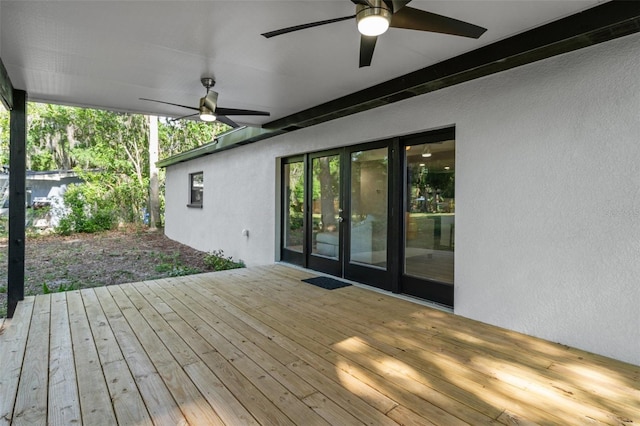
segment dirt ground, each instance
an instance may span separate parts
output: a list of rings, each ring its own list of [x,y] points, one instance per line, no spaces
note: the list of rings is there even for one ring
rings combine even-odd
[[[204,272],[208,270],[203,260],[206,253],[196,250],[167,238],[161,230],[151,231],[145,228],[127,228],[102,233],[90,234],[77,234],[66,237],[57,235],[41,236],[27,239],[25,251],[25,295],[32,295],[69,289],[75,289],[140,281],[164,277]],[[0,270],[0,318],[6,314],[7,260],[7,239],[0,240],[0,264],[4,265]]]

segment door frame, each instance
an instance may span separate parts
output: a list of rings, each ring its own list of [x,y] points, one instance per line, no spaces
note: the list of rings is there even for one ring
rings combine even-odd
[[[395,191],[399,193],[399,202],[396,206],[400,209],[402,215],[399,221],[401,225],[398,241],[399,245],[398,259],[401,263],[405,258],[405,247],[406,225],[404,215],[406,209],[405,202],[405,195],[407,191],[407,168],[405,151],[407,146],[435,143],[450,139],[455,140],[455,128],[454,126],[418,134],[410,135],[399,138],[399,150],[402,154],[399,159],[399,167],[402,181],[400,182],[401,191]],[[402,263],[398,268],[399,284],[398,292],[435,302],[450,307],[454,307],[454,284],[445,283],[430,279],[414,277],[404,274]]]
[[[306,203],[307,195],[307,160],[306,155],[298,155],[289,157],[283,158],[280,165],[280,173],[281,179],[280,188],[282,194],[280,202],[281,213],[280,216],[280,260],[289,263],[308,268],[305,253],[307,241],[306,228],[307,230],[307,207]],[[286,183],[284,177],[284,169],[286,164],[303,162],[303,177],[304,181],[303,196],[303,241],[302,243],[303,251],[299,252],[285,248],[286,233],[287,231],[285,218],[288,213],[288,201],[286,187]]]
[[[305,262],[308,268],[336,276],[342,277],[344,258],[345,225],[344,214],[344,185],[345,173],[343,164],[344,162],[344,148],[339,148],[306,154],[306,166],[305,198],[306,218],[305,239],[306,240],[304,252]],[[338,155],[340,163],[339,176],[340,182],[338,186],[339,216],[344,219],[337,224],[338,228],[338,259],[312,254],[313,228],[313,160],[319,158]]]
[[[454,302],[454,284],[445,283],[423,278],[412,277],[404,274],[405,239],[406,232],[405,213],[405,196],[407,189],[407,168],[405,151],[407,146],[440,142],[449,139],[455,139],[455,126],[445,128],[325,150],[282,158],[281,173],[286,164],[297,162],[304,162],[304,218],[303,253],[295,252],[284,248],[285,218],[285,203],[280,203],[283,209],[280,220],[282,232],[280,248],[281,260],[314,270],[369,285],[395,293],[407,294],[452,307]],[[387,147],[388,151],[388,162],[387,251],[387,270],[359,263],[354,263],[350,261],[351,156],[353,152],[370,150]],[[340,161],[339,209],[343,221],[339,223],[338,260],[312,254],[313,221],[312,200],[313,159],[333,155],[339,155]],[[283,199],[286,195],[284,178],[281,184]]]
[[[345,241],[344,248],[344,263],[343,270],[344,278],[392,292],[397,286],[397,275],[396,262],[393,255],[392,246],[397,230],[395,217],[397,210],[393,208],[394,204],[392,186],[395,180],[395,174],[393,168],[394,151],[395,139],[384,139],[378,141],[359,144],[345,147],[345,176],[343,188],[343,193],[349,195],[345,197],[345,215],[349,218],[344,220],[345,228],[344,237]],[[387,178],[387,222],[386,269],[360,263],[351,262],[350,256],[351,230],[351,220],[350,216],[351,210],[351,187],[350,183],[352,167],[351,156],[353,152],[366,151],[386,148],[388,157]]]

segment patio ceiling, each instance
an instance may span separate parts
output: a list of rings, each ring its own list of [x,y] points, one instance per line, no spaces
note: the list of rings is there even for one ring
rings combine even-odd
[[[298,24],[354,14],[354,5],[349,1],[149,1],[23,1],[1,0],[0,5],[0,55],[14,87],[26,91],[30,100],[175,117],[187,114],[190,110],[138,100],[142,97],[195,106],[205,93],[199,78],[206,76],[215,77],[220,106],[270,111],[271,117],[230,117],[239,123],[258,126],[280,121],[307,109],[399,77],[590,8],[602,2],[595,0],[545,1],[412,1],[410,6],[474,23],[489,29],[479,40],[393,28],[379,38],[371,67],[358,68],[359,35],[353,21],[347,21],[268,39],[259,35],[264,32]]]

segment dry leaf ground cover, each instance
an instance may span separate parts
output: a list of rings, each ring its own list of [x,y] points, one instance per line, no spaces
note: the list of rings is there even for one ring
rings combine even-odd
[[[25,295],[34,295],[43,293],[140,281],[164,277],[193,274],[210,270],[204,263],[205,253],[199,251],[167,238],[161,230],[151,231],[146,228],[129,227],[112,231],[93,234],[76,234],[69,236],[50,235],[27,238],[25,253]],[[6,312],[7,262],[7,238],[0,241],[0,317],[4,316]]]

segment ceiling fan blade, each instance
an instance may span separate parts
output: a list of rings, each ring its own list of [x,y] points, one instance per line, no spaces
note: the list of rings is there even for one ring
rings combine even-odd
[[[384,0],[384,2],[390,10],[394,13],[395,13],[408,4],[412,0]]]
[[[355,15],[351,15],[349,16],[320,21],[299,25],[268,32],[260,34],[266,38],[270,38],[276,36],[285,34],[305,29],[323,25],[342,21],[355,18]]]
[[[240,109],[217,107],[215,111],[216,114],[227,115],[236,115],[265,116],[269,116],[270,114],[269,112],[259,111]]]
[[[366,0],[351,0],[354,4],[358,5],[358,4],[367,6],[372,7],[374,7],[370,1]]]
[[[234,121],[223,115],[217,115],[217,116],[216,120],[225,124],[233,128],[236,128],[241,127],[240,125],[234,122]]]
[[[360,52],[360,59],[359,66],[360,68],[370,66],[375,47],[377,40],[377,36],[367,36],[361,35]]]
[[[196,116],[199,114],[197,113],[192,113],[194,114],[190,114],[182,116],[175,118],[173,118],[169,121],[173,121],[174,122],[183,119],[191,117]]]
[[[170,105],[194,110],[199,111],[199,108],[178,104],[168,102],[157,100],[150,99],[144,98],[139,98],[139,100],[141,100],[153,102]]]
[[[488,29],[462,21],[425,11],[409,7],[404,7],[392,15],[390,26],[396,28],[401,28],[455,35],[477,39]]]

